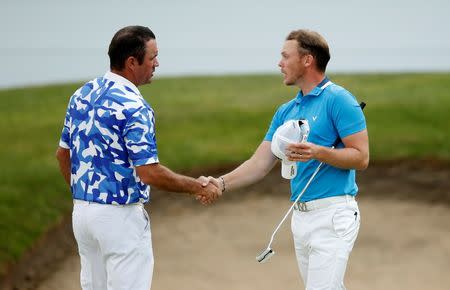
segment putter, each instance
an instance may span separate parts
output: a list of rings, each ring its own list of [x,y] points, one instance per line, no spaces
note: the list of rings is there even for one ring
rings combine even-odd
[[[316,169],[301,192],[296,199],[274,231],[267,247],[261,254],[256,257],[256,259],[259,263],[263,263],[269,260],[275,253],[271,247],[271,245],[277,232],[295,205],[299,200],[308,187],[311,182],[319,170],[322,165],[322,161]],[[339,137],[333,144],[331,148],[335,148],[341,141]],[[361,102],[360,105],[361,110],[365,109],[366,103],[362,102]]]
[[[292,210],[295,205],[309,186],[311,182],[320,169],[322,165],[322,162],[320,162],[313,174],[311,176],[307,183],[300,194],[297,197],[281,221],[275,229],[272,235],[268,245],[266,249],[261,252],[261,254],[256,257],[256,259],[259,263],[263,263],[269,260],[275,253],[271,247],[271,245],[277,232],[285,220]]]

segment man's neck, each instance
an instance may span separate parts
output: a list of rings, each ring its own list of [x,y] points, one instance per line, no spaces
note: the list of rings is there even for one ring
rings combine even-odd
[[[137,88],[138,86],[133,76],[133,75],[125,70],[120,70],[120,71],[115,69],[111,69],[111,72],[121,76],[125,78],[135,85]]]
[[[321,72],[315,72],[311,71],[309,74],[305,75],[298,85],[298,86],[301,90],[304,96],[308,94],[325,78],[325,74]]]

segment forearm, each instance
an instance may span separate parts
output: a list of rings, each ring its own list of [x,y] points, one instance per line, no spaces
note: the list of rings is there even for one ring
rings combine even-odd
[[[56,157],[58,161],[59,168],[62,175],[67,184],[70,186],[71,167],[70,154],[70,150],[59,147],[56,153]]]
[[[71,176],[70,169],[70,163],[68,164],[61,164],[61,163],[59,164],[60,172],[61,172],[66,183],[70,186],[70,174]]]
[[[202,189],[201,184],[193,178],[174,173],[167,176],[167,178],[162,179],[155,182],[154,185],[156,187],[163,190],[173,192],[183,192],[191,194],[194,194]]]
[[[165,191],[176,192],[185,192],[191,194],[198,192],[202,189],[201,183],[195,179],[190,177],[178,174],[172,171],[168,168],[162,165],[158,165],[157,169],[152,170],[152,167],[143,169],[149,171],[145,173],[146,178],[142,181],[147,184],[154,186],[160,189]]]
[[[252,184],[258,181],[265,176],[259,172],[253,171],[251,170],[252,166],[249,164],[251,160],[248,160],[235,169],[227,174],[223,175],[222,177],[225,183],[225,190],[228,191],[235,189]]]
[[[275,165],[277,159],[273,158],[267,159],[259,159],[254,156],[242,164],[234,170],[229,173],[222,176],[224,180],[225,184],[225,190],[227,191],[250,185],[255,183],[259,181],[265,177]]]
[[[306,162],[313,159],[317,160],[342,169],[352,169],[363,170],[367,168],[369,161],[369,150],[367,130],[363,130],[363,131],[353,134],[342,139],[345,147],[337,149],[314,144],[308,142],[294,143],[287,145],[287,155],[290,161]]]
[[[345,148],[335,149],[327,147],[320,146],[315,158],[320,161],[339,168],[344,169],[352,169],[363,170],[367,168],[369,158],[368,154],[355,148]]]

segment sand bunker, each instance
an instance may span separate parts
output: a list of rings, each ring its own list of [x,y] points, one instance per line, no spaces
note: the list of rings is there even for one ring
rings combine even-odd
[[[243,190],[227,193],[223,200],[210,207],[204,207],[185,197],[175,194],[155,193],[152,205],[148,207],[151,217],[155,263],[155,269],[152,290],[246,290],[303,289],[296,264],[290,230],[290,219],[281,229],[273,246],[277,254],[267,264],[258,264],[254,259],[266,245],[274,227],[290,205],[288,198],[288,184],[279,178],[279,173],[276,169],[266,180],[259,184]],[[446,204],[433,203],[427,198],[420,199],[420,195],[449,196],[448,170],[433,173],[431,177],[425,170],[425,177],[414,171],[415,176],[409,183],[402,179],[405,175],[396,171],[382,170],[378,173],[373,170],[362,175],[359,202],[362,218],[361,230],[347,269],[346,284],[348,289],[382,290],[448,289],[450,281],[450,207]],[[43,281],[37,289],[42,290],[79,289],[79,257],[75,254],[66,258],[56,272]]]

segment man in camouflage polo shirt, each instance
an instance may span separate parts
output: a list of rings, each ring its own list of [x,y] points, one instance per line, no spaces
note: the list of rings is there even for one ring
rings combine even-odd
[[[149,218],[142,204],[149,201],[150,185],[172,192],[184,192],[195,195],[208,203],[218,198],[221,192],[213,185],[204,188],[196,179],[174,173],[159,163],[155,135],[155,122],[153,110],[140,93],[137,87],[151,82],[155,68],[159,66],[157,58],[158,51],[155,36],[149,28],[140,26],[130,26],[117,31],[109,45],[110,71],[103,76],[88,82],[76,91],[70,99],[66,114],[58,150],[56,154],[63,177],[70,186],[74,200],[73,219],[73,228],[81,260],[81,289],[149,290],[151,285],[153,269],[153,256]]]

